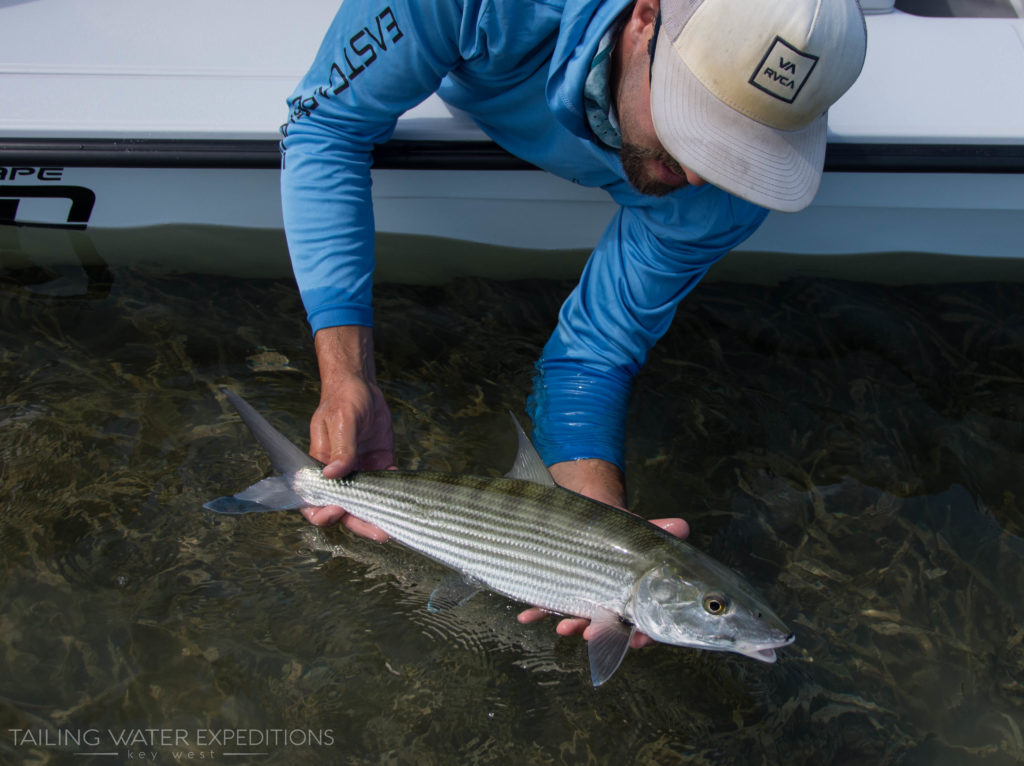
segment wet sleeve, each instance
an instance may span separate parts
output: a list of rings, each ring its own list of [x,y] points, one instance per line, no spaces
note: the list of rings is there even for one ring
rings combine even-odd
[[[313,332],[332,325],[372,325],[371,293],[374,258],[374,221],[371,200],[371,150],[391,136],[399,116],[434,92],[445,75],[475,43],[472,20],[464,17],[472,11],[455,0],[345,0],[327,33],[310,69],[289,100],[289,121],[283,126],[281,187],[284,222],[293,269]]]
[[[625,426],[633,378],[646,360],[647,353],[667,330],[683,297],[692,290],[713,263],[749,236],[768,212],[707,186],[681,197],[685,203],[668,208],[623,207],[617,213],[588,262],[580,281],[561,308],[558,324],[538,362],[528,409],[533,420],[535,445],[546,463],[597,457],[625,469],[624,450]]]

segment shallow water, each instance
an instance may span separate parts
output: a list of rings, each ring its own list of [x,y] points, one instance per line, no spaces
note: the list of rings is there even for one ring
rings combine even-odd
[[[614,679],[596,691],[590,687],[582,641],[555,637],[552,624],[518,626],[513,604],[485,595],[452,612],[431,615],[423,606],[441,571],[409,552],[309,526],[293,513],[224,518],[201,509],[207,498],[238,490],[268,471],[265,458],[216,389],[229,384],[301,443],[319,390],[309,336],[292,282],[160,276],[102,268],[70,286],[33,271],[0,271],[0,714],[0,762],[124,762],[144,751],[165,763],[188,754],[218,763],[1012,764],[1024,760],[1024,513],[1024,318],[1024,284],[892,287],[812,279],[767,286],[705,284],[688,300],[636,384],[628,449],[631,506],[644,517],[683,514],[693,525],[692,541],[744,574],[798,633],[772,667],[737,656],[661,647],[630,653]],[[383,286],[378,291],[379,372],[395,415],[399,462],[404,466],[499,475],[515,453],[507,408],[521,414],[533,367],[568,284],[462,281],[439,288]]]

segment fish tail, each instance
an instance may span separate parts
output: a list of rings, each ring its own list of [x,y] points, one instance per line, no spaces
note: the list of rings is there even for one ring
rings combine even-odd
[[[292,509],[308,504],[291,489],[290,480],[300,469],[310,467],[319,468],[320,464],[293,443],[275,428],[241,397],[225,387],[222,392],[236,409],[243,421],[267,453],[274,468],[280,475],[261,480],[235,495],[221,497],[204,504],[204,508],[223,514],[235,515],[245,513]]]

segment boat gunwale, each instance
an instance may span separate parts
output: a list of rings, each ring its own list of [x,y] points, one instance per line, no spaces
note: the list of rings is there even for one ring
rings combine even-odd
[[[108,139],[0,138],[0,167],[40,166],[131,168],[169,168],[278,169],[281,161],[279,141],[269,139]],[[1024,144],[879,143],[852,143],[830,142],[826,148],[825,172],[894,173],[970,173],[1003,174],[1024,173]],[[373,153],[375,168],[386,170],[449,170],[476,171],[539,170],[535,166],[507,152],[496,144],[486,140],[423,140],[396,139],[376,147]]]

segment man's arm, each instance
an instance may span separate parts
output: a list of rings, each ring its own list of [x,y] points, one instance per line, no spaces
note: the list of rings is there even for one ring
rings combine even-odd
[[[393,437],[390,412],[376,379],[371,328],[363,326],[327,327],[318,331],[314,340],[321,377],[321,401],[310,423],[310,455],[326,464],[323,473],[326,478],[339,478],[356,469],[380,470],[394,467]],[[352,516],[339,506],[305,507],[302,514],[312,523],[322,526],[342,522],[353,532],[380,541],[387,540],[387,535],[383,531]]]
[[[384,5],[368,0],[346,0],[339,10],[309,70],[289,100],[290,114],[284,129],[281,185],[284,221],[294,273],[313,333],[321,378],[321,401],[310,422],[311,454],[326,463],[325,476],[340,476],[354,469],[384,469],[394,463],[390,414],[376,381],[373,359],[371,296],[375,237],[370,175],[372,148],[390,137],[400,115],[435,91],[442,78],[459,61],[459,29],[476,27],[463,21],[462,13],[474,13],[469,4],[448,0],[392,0]],[[305,516],[318,525],[343,520],[355,529],[358,525],[339,508],[305,509]],[[361,528],[379,539],[380,530]]]
[[[329,327],[372,324],[371,296],[375,233],[370,174],[372,149],[391,138],[399,116],[436,91],[442,79],[459,62],[458,31],[463,25],[464,6],[454,0],[393,0],[384,5],[368,0],[344,0],[309,70],[289,99],[290,114],[283,128],[281,185],[283,217],[293,269],[313,332]]]
[[[560,310],[558,323],[539,360],[529,405],[535,447],[548,465],[595,459],[624,469],[625,426],[633,378],[645,363],[649,351],[670,325],[678,305],[715,261],[752,233],[767,212],[711,187],[687,188],[659,200],[632,199],[633,204],[620,209],[591,256],[579,282]],[[600,469],[607,480],[607,469]]]
[[[716,260],[751,233],[764,217],[764,211],[732,199],[718,190],[708,188],[677,193],[678,207],[673,211],[671,199],[653,207],[667,209],[660,222],[646,210],[622,209],[606,232],[587,265],[580,282],[561,309],[559,323],[540,360],[530,403],[536,445],[558,484],[625,510],[624,453],[625,423],[632,378],[645,361],[648,351],[668,328],[678,304]],[[589,620],[570,618],[560,620],[556,629],[560,635],[588,635]],[[679,517],[651,522],[682,539],[689,534],[688,524]],[[546,616],[541,609],[532,608],[519,613],[520,622],[533,622]],[[631,644],[635,648],[651,643],[650,637],[637,633]]]

